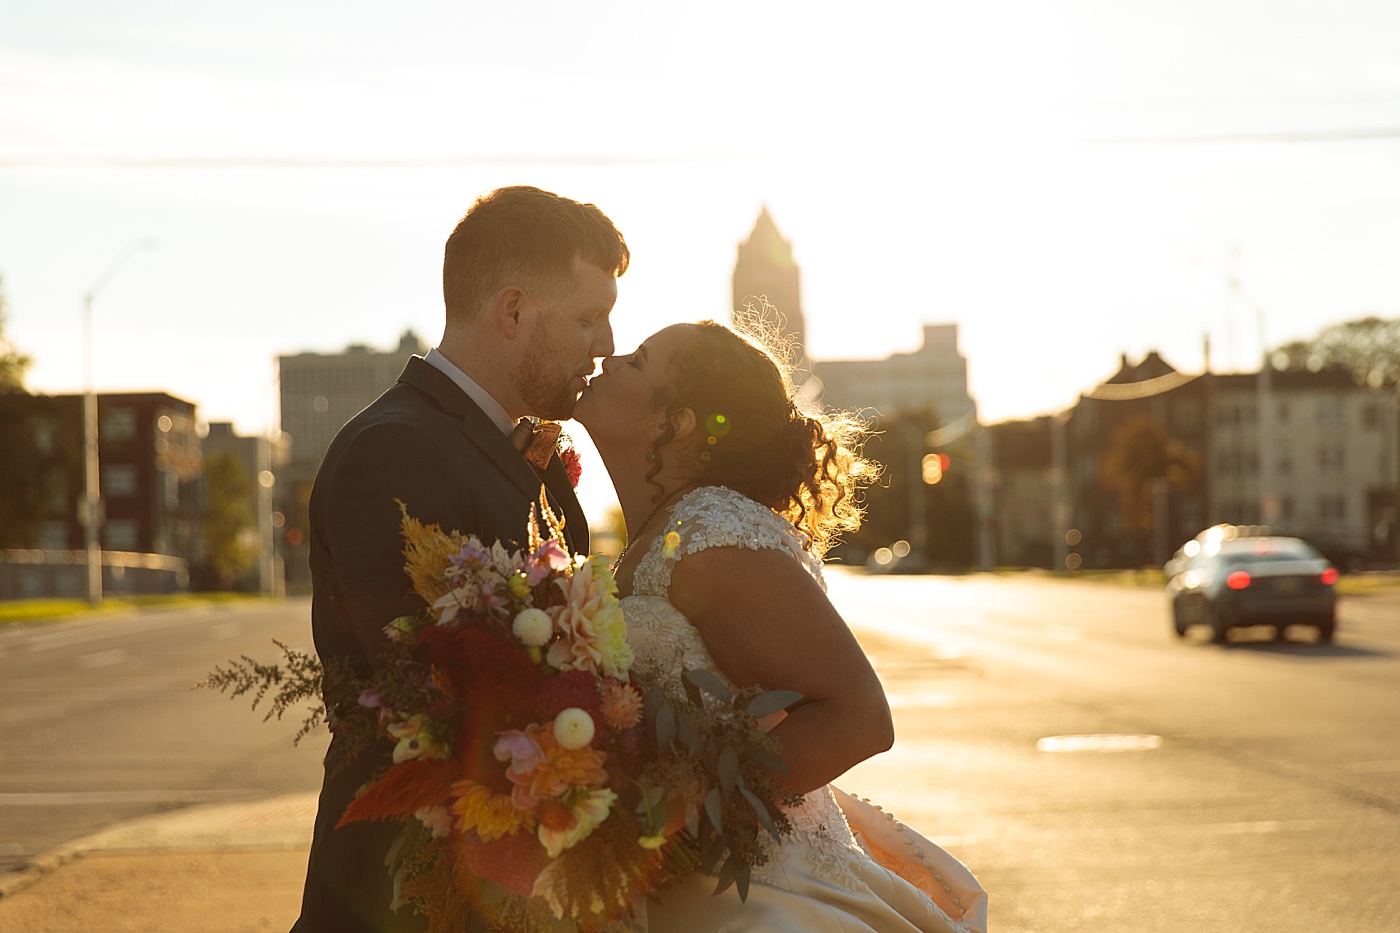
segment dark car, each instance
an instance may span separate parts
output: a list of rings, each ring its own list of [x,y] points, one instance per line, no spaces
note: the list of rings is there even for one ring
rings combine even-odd
[[[1321,642],[1331,642],[1336,631],[1336,583],[1339,573],[1319,551],[1303,540],[1294,537],[1239,534],[1233,528],[1217,526],[1188,542],[1166,567],[1174,633],[1183,637],[1192,624],[1209,625],[1216,642],[1225,643],[1230,628],[1262,624],[1274,625],[1280,639],[1290,624],[1315,626]]]

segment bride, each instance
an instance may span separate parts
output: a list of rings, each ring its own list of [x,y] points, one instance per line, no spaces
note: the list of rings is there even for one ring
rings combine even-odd
[[[592,438],[617,489],[629,536],[616,570],[639,678],[680,689],[682,671],[704,666],[736,685],[796,690],[805,698],[772,728],[790,771],[777,779],[803,802],[788,814],[795,831],[770,847],[768,862],[756,868],[746,902],[731,891],[713,897],[714,878],[694,874],[646,906],[647,929],[666,933],[767,931],[977,933],[986,929],[986,895],[961,862],[882,812],[829,785],[856,763],[890,748],[895,735],[882,687],[855,638],[825,594],[820,557],[837,533],[857,527],[860,515],[852,496],[864,463],[854,451],[857,428],[837,418],[809,418],[797,410],[785,372],[766,349],[719,324],[703,322],[666,327],[629,354],[607,358],[573,413]]]

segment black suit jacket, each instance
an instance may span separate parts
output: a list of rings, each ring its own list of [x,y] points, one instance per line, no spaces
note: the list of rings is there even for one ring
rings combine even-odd
[[[380,665],[384,626],[395,618],[424,608],[403,569],[400,499],[421,522],[482,537],[524,544],[530,507],[545,484],[555,513],[564,516],[568,544],[575,553],[588,552],[587,524],[558,457],[542,472],[530,465],[489,417],[449,377],[421,358],[413,357],[395,385],[355,417],[336,435],[320,468],[310,499],[310,561],[313,585],[312,626],[316,650],[322,659],[348,659],[361,675],[369,675]],[[333,828],[358,789],[391,761],[389,742],[340,764],[343,753],[333,736],[321,793],[301,912],[293,933],[407,933],[425,928],[409,907],[390,912],[391,882],[384,860],[401,824],[374,822]]]

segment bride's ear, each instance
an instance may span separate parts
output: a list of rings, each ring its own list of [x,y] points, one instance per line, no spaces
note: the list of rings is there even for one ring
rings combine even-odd
[[[667,419],[672,431],[672,440],[685,440],[695,432],[698,420],[692,408],[685,407],[670,414]]]

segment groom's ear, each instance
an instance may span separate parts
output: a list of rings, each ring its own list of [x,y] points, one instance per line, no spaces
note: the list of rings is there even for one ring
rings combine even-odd
[[[491,310],[498,326],[504,335],[513,339],[520,334],[522,312],[527,301],[526,292],[520,286],[508,285],[499,290],[496,294],[494,303]]]

